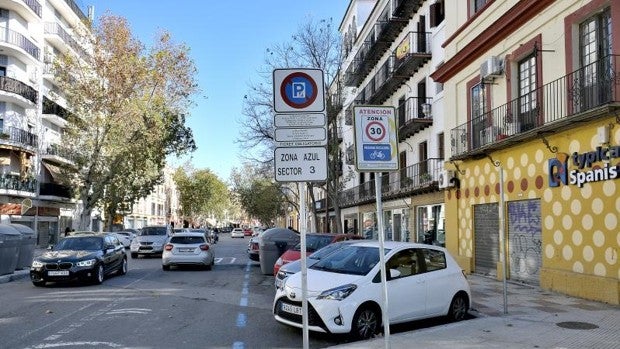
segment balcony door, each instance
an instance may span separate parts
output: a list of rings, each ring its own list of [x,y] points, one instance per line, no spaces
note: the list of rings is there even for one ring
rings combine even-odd
[[[579,25],[579,52],[580,74],[576,74],[574,87],[576,92],[573,95],[575,112],[578,112],[590,109],[610,101],[611,95],[611,86],[613,75],[611,68],[610,60],[612,35],[610,10],[608,9],[593,16]]]
[[[519,82],[519,109],[518,126],[513,128],[518,131],[523,132],[530,130],[536,127],[538,123],[537,121],[539,108],[538,109],[537,86],[537,80],[536,53],[534,53],[519,62],[518,66]]]

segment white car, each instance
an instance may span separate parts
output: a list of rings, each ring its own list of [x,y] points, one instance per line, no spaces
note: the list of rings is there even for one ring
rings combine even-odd
[[[333,333],[349,333],[360,339],[370,338],[382,328],[382,290],[379,260],[379,241],[361,241],[349,244],[319,260],[307,270],[309,325],[310,331]],[[445,248],[430,245],[404,242],[385,242],[385,257],[388,274],[388,316],[391,324],[447,315],[449,319],[456,321],[464,319],[471,303],[470,286],[462,270]],[[277,289],[272,308],[276,321],[298,328],[302,327],[302,301],[301,272],[287,277],[281,287]]]
[[[214,264],[214,253],[211,247],[208,243],[203,232],[194,232],[190,233],[184,232],[179,232],[170,237],[164,246],[164,250],[162,254],[162,270],[170,270],[170,266],[192,265],[201,266],[210,271]]]
[[[232,238],[244,238],[244,232],[242,228],[235,228],[231,231],[230,236]]]
[[[132,242],[132,238],[129,234],[131,233],[127,232],[116,232],[114,233],[110,233],[117,237],[117,238],[122,244],[126,249],[130,248],[131,242]]]

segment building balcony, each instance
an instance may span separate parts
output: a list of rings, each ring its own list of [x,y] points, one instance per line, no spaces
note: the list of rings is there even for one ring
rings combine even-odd
[[[388,49],[396,38],[408,24],[410,19],[420,7],[422,2],[421,0],[393,0],[388,2],[371,30],[360,47],[353,60],[345,72],[345,84],[349,86],[359,86]]]
[[[20,49],[27,54],[32,58],[37,61],[39,60],[40,51],[39,47],[24,35],[16,31],[9,29],[0,31],[0,42],[15,46]]]
[[[40,183],[39,190],[39,195],[42,197],[54,197],[64,199],[69,199],[73,196],[73,192],[69,186],[53,183]]]
[[[60,124],[64,126],[69,120],[71,114],[66,109],[59,105],[54,101],[43,95],[42,117],[47,120],[56,124]]]
[[[38,92],[32,87],[16,79],[4,76],[0,76],[0,91],[6,92],[10,94],[10,96],[14,97],[12,101],[24,107],[29,107],[28,103],[24,104],[23,98],[31,103],[36,104],[38,96]]]
[[[428,98],[410,97],[398,106],[397,112],[398,118],[398,134],[399,142],[401,142],[421,131],[433,125],[433,121],[430,107],[432,104],[432,98]]]
[[[490,150],[503,149],[522,141],[538,137],[542,134],[557,132],[571,128],[576,124],[585,122],[620,112],[620,56],[612,55],[584,67],[547,84],[527,94],[513,100],[452,129],[450,133],[452,160],[459,160],[483,156]]]
[[[5,173],[7,174],[0,174],[0,193],[7,194],[15,194],[19,196],[30,197],[34,197],[36,193],[37,183],[36,179],[28,178],[24,178],[17,174]]]
[[[379,105],[386,101],[394,92],[404,84],[425,64],[431,60],[430,43],[430,33],[426,32],[410,32],[392,53],[389,58],[385,61],[374,76],[356,98],[364,104]]]
[[[0,134],[0,147],[19,148],[23,149],[33,154],[34,154],[38,145],[38,136],[34,134],[24,130],[18,128],[12,127],[5,127]]]
[[[36,0],[13,0],[4,2],[2,6],[3,8],[17,13],[28,22],[34,22],[39,20],[42,16],[42,7],[40,3]]]
[[[404,198],[429,192],[438,191],[439,177],[443,167],[444,160],[439,158],[431,158],[418,163],[382,176],[382,185],[381,192],[383,201]],[[339,202],[340,208],[351,207],[370,203],[376,201],[375,181],[372,180],[355,187],[344,190],[339,193]]]
[[[75,40],[73,36],[62,27],[59,23],[51,22],[46,22],[44,25],[44,33],[49,41],[53,43],[56,47],[61,48],[64,54],[70,49],[74,51],[78,56],[83,57],[87,56],[84,50],[80,44]]]
[[[58,144],[51,144],[40,151],[42,152],[40,154],[42,160],[46,160],[57,164],[70,165],[74,164],[74,156],[67,148],[62,146]]]
[[[74,0],[47,0],[52,3],[55,9],[61,13],[63,17],[68,18],[72,18],[76,15],[80,21],[85,22],[89,20],[84,12],[77,4]]]

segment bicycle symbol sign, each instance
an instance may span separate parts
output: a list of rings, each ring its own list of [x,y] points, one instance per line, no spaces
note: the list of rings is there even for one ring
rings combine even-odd
[[[366,125],[364,135],[364,141],[379,142],[383,140],[386,136],[387,132],[385,125],[381,122],[374,120],[376,121],[371,121]]]

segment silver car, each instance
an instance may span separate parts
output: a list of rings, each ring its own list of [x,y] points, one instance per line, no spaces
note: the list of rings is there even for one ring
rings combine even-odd
[[[147,226],[140,229],[139,235],[131,242],[130,249],[132,258],[136,258],[140,255],[161,255],[163,252],[163,247],[170,233],[170,229],[166,226]]]
[[[188,233],[182,232],[172,235],[165,245],[162,257],[162,270],[170,270],[170,266],[193,265],[201,266],[210,271],[214,264],[214,251],[208,243],[204,233]]]

